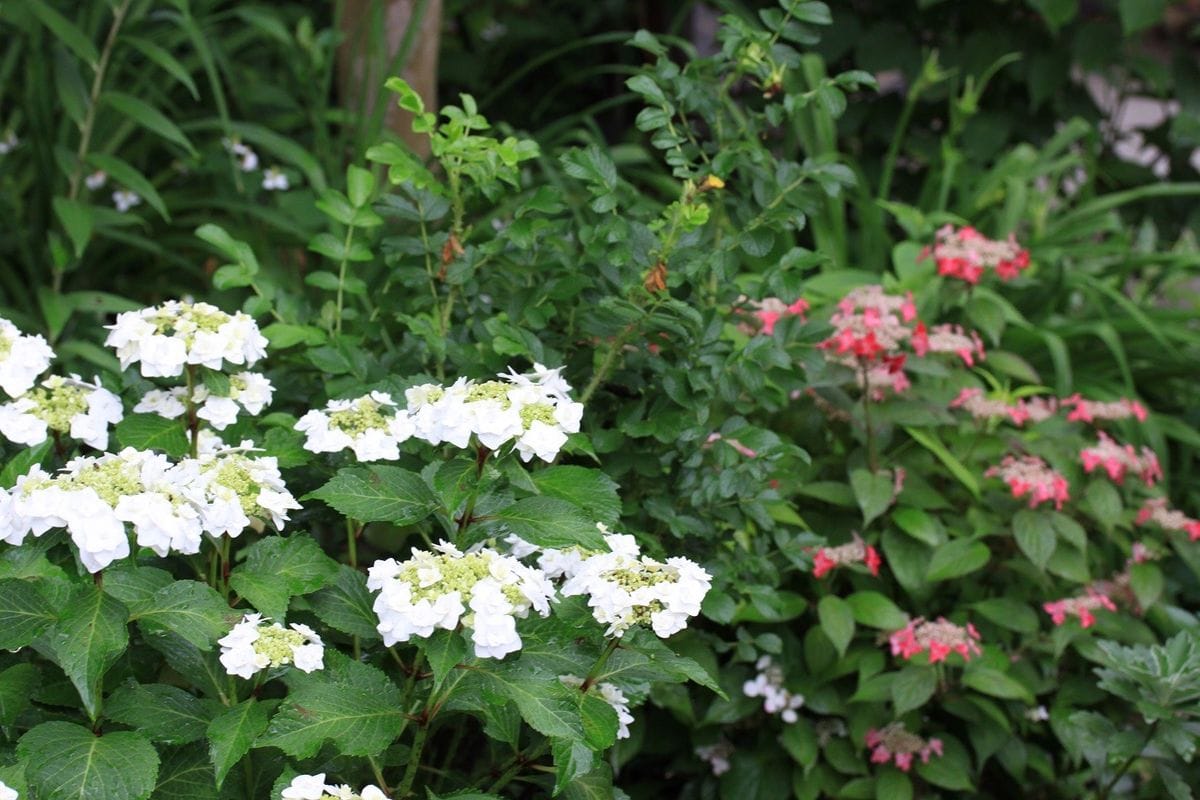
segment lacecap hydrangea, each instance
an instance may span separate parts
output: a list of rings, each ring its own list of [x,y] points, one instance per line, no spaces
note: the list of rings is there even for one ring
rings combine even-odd
[[[206,302],[169,301],[161,305],[119,314],[114,324],[106,327],[110,330],[105,343],[115,349],[123,370],[138,362],[143,377],[172,377],[181,375],[186,365],[201,366],[220,371],[225,363],[236,365],[251,365],[265,356],[267,342],[252,317],[242,312],[229,314]]]
[[[242,410],[252,416],[258,416],[273,398],[274,388],[270,380],[260,373],[244,371],[229,376],[228,389],[221,392],[202,384],[191,389],[191,399],[197,418],[203,420],[217,430],[223,430],[234,423]],[[154,389],[147,391],[133,408],[134,413],[150,413],[169,419],[181,417],[186,413],[189,391],[188,387],[173,387],[169,389]]]
[[[314,409],[305,413],[295,425],[295,429],[306,434],[305,448],[314,453],[335,452],[348,448],[353,451],[358,461],[395,460],[399,458],[398,445],[413,436],[415,427],[406,410],[400,409],[389,393],[374,391],[366,395],[352,399],[331,400],[323,410]]]
[[[296,622],[286,628],[278,622],[269,624],[259,613],[244,614],[242,620],[225,636],[217,641],[221,648],[220,661],[230,675],[248,679],[263,669],[292,665],[306,673],[324,668],[324,645],[320,637],[308,626]]]
[[[375,785],[367,785],[359,792],[354,792],[349,785],[342,784],[338,785],[326,783],[326,773],[298,775],[292,779],[288,786],[283,788],[281,795],[283,800],[389,800],[383,791]]]
[[[54,352],[41,335],[25,335],[9,320],[0,317],[0,388],[12,397],[18,397],[32,388],[38,376],[48,368],[54,356]]]
[[[68,436],[99,450],[108,449],[109,427],[123,420],[123,405],[117,396],[100,385],[98,377],[93,384],[85,382],[73,374],[68,378],[55,375],[43,380],[39,386],[0,406],[0,434],[17,444],[36,446],[47,440],[48,436]]]

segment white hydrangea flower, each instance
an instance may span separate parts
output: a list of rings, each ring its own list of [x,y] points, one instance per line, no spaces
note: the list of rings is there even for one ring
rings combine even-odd
[[[325,782],[325,772],[314,775],[298,775],[283,789],[281,797],[285,800],[389,800],[379,787],[372,785],[365,786],[358,794],[347,785],[332,785]]]
[[[389,393],[374,391],[357,399],[329,401],[324,410],[310,410],[299,419],[294,428],[306,434],[305,448],[312,452],[336,452],[350,447],[358,461],[396,460],[400,458],[398,445],[411,437],[416,428],[406,412],[400,411]]]
[[[564,596],[587,595],[595,620],[608,626],[606,635],[620,637],[633,624],[648,624],[659,637],[666,638],[685,628],[689,618],[699,613],[701,602],[711,586],[711,577],[703,568],[686,558],[673,557],[662,563],[641,555],[630,536],[610,533],[604,537],[612,552],[588,556],[559,590]]]
[[[743,683],[743,693],[748,697],[762,697],[764,710],[769,714],[780,714],[783,721],[789,724],[796,723],[799,717],[795,711],[804,705],[805,700],[802,695],[791,693],[784,685],[784,675],[781,668],[774,664],[770,656],[764,655],[755,663],[758,673],[754,679]]]
[[[294,622],[287,629],[277,622],[266,625],[267,620],[257,613],[244,614],[242,621],[217,642],[221,645],[220,661],[229,674],[248,679],[264,668],[291,665],[307,673],[323,669],[324,645],[319,636],[308,626]]]
[[[19,397],[32,388],[38,376],[48,368],[55,354],[41,335],[24,335],[12,322],[0,317],[0,388],[13,398]]]
[[[124,213],[137,206],[142,203],[142,198],[136,193],[127,189],[120,189],[112,192],[112,200],[114,205],[118,212]]]
[[[629,726],[634,720],[629,708],[629,701],[620,689],[611,683],[601,682],[593,685],[602,698],[613,708],[617,715],[618,723],[617,739],[624,739],[629,738],[630,734]],[[576,688],[583,688],[584,680],[572,675],[563,675],[558,678],[563,684]]]
[[[97,377],[94,383],[83,382],[77,374],[69,377],[52,376],[43,381],[39,386],[11,402],[0,406],[0,434],[14,442],[33,447],[46,440],[51,431],[82,441],[91,447],[101,450],[107,449],[109,436],[108,429],[123,419],[123,406],[116,395],[101,387]]]
[[[516,630],[516,619],[526,617],[531,608],[544,617],[549,614],[554,589],[540,572],[486,547],[465,554],[446,542],[440,542],[435,552],[415,550],[409,560],[399,563],[392,559],[377,561],[368,572],[368,589],[379,593],[373,608],[380,621],[377,627],[387,645],[431,636],[436,629],[454,630],[460,623],[471,630],[476,657],[500,658],[521,648],[521,639]]]
[[[270,520],[276,529],[282,530],[289,511],[301,508],[285,486],[275,457],[252,457],[241,451],[252,448],[252,443],[244,442],[242,448],[225,448],[182,461],[177,467],[184,477],[181,481],[190,500],[198,507],[203,529],[214,537],[224,535],[236,537],[255,520]]]
[[[267,341],[252,318],[241,312],[231,315],[210,304],[202,302],[170,301],[159,306],[121,313],[109,330],[106,345],[114,347],[123,369],[140,362],[141,374],[146,377],[174,377],[182,374],[185,365],[198,365],[219,371],[225,362],[235,365],[251,365],[265,356]]]
[[[4,782],[0,781],[0,800],[18,800],[19,796],[18,792],[5,784]]]
[[[175,419],[183,415],[186,411],[186,403],[187,391],[186,387],[174,387],[166,390],[154,389],[147,391],[133,408],[133,413],[144,413],[155,414],[166,419]]]
[[[264,171],[262,181],[262,189],[269,191],[287,191],[290,187],[290,183],[286,174],[276,167],[272,166]]]

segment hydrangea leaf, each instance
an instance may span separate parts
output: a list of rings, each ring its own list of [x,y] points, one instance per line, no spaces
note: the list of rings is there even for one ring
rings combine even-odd
[[[186,746],[167,750],[162,753],[156,788],[152,796],[152,800],[215,800],[219,797],[218,787],[213,778],[213,769],[206,756],[202,744],[193,744]]]
[[[268,536],[247,548],[245,562],[233,570],[230,577],[230,586],[260,611],[269,617],[280,619],[284,617],[290,597],[307,594],[322,588],[338,574],[338,564],[324,553],[315,540],[306,535]]]
[[[0,649],[13,650],[29,645],[58,619],[53,606],[41,589],[37,581],[14,579],[0,580]]]
[[[38,671],[34,665],[26,663],[18,663],[0,672],[0,725],[11,725],[22,711],[29,707],[31,694],[38,683]]]
[[[838,597],[831,595],[827,595],[821,599],[818,605],[818,615],[822,629],[830,639],[840,656],[844,656],[847,648],[854,635],[856,624],[853,610],[847,602]]]
[[[178,458],[187,455],[190,451],[190,445],[183,426],[179,420],[166,419],[155,414],[129,414],[114,428],[114,436],[119,447],[131,447],[141,450],[158,450],[170,456]]]
[[[400,525],[408,525],[421,521],[434,511],[438,503],[431,490],[418,474],[393,466],[375,466],[367,468],[343,468],[328,482],[305,498],[315,498],[323,501],[345,516],[363,522],[382,521]]]
[[[567,501],[581,509],[591,518],[610,526],[615,526],[619,520],[621,508],[617,485],[604,471],[572,465],[558,465],[534,472],[532,476],[533,483],[543,495]]]
[[[603,551],[607,549],[595,520],[588,517],[576,506],[569,502],[554,497],[536,496],[523,499],[494,514],[512,533],[537,546],[547,548],[565,548],[574,546]]]
[[[155,788],[159,764],[158,754],[146,738],[137,732],[119,731],[97,735],[87,728],[67,722],[51,721],[40,725],[27,732],[18,743],[17,754],[26,763],[26,778],[40,800],[145,800]]]
[[[895,715],[899,717],[911,710],[921,707],[932,697],[937,685],[936,670],[931,666],[922,666],[912,665],[901,670],[890,686],[891,697],[895,708]]]
[[[178,687],[162,684],[147,684],[121,687],[112,694],[105,704],[105,717],[137,729],[153,741],[176,745],[186,744],[202,738],[210,721],[220,707],[215,701],[201,699]]]
[[[1032,510],[1023,510],[1016,513],[1013,519],[1013,532],[1017,545],[1025,556],[1040,570],[1044,570],[1056,548],[1057,537],[1049,516]]]
[[[532,677],[513,663],[502,662],[479,672],[486,678],[493,689],[515,703],[523,719],[532,727],[544,735],[584,742],[585,737],[577,705],[572,694],[578,692],[566,686],[555,677]]]
[[[372,597],[366,586],[366,578],[360,572],[342,564],[330,584],[308,598],[313,610],[321,621],[338,631],[370,641],[380,639],[376,626],[378,621],[372,609]]]
[[[434,686],[439,687],[450,672],[466,655],[467,647],[462,635],[455,631],[438,630],[430,637],[421,641],[421,647],[424,652],[433,672]]]
[[[255,741],[267,728],[269,720],[268,706],[251,698],[214,717],[206,728],[209,741],[209,755],[216,778],[216,786],[221,786],[229,772],[251,748]]]
[[[208,650],[217,639],[226,634],[230,628],[241,616],[240,612],[232,611],[216,591],[201,582],[180,580],[160,589],[147,601],[132,606],[130,619],[137,622],[147,635],[169,631],[179,635],[200,649]]]
[[[87,712],[93,720],[99,715],[102,678],[108,669],[126,649],[129,641],[127,624],[128,612],[122,603],[93,586],[87,586],[79,591],[69,602],[56,625],[47,633],[50,652],[76,688]]]

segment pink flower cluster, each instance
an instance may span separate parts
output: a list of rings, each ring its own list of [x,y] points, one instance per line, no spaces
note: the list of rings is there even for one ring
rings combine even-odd
[[[873,361],[882,356],[890,356],[898,353],[901,344],[913,334],[908,324],[917,319],[917,311],[910,291],[904,298],[887,294],[880,285],[869,285],[852,289],[838,304],[838,309],[830,320],[836,331],[834,335],[820,344],[823,349],[832,349],[837,356],[848,356],[864,361]]]
[[[920,617],[910,621],[906,627],[891,634],[889,638],[892,654],[909,660],[921,652],[928,652],[930,664],[944,661],[951,652],[960,654],[966,660],[982,652],[978,642],[981,636],[970,622],[964,628],[941,617],[932,622]]]
[[[1113,421],[1127,419],[1131,417],[1136,418],[1138,422],[1144,422],[1148,415],[1146,408],[1138,401],[1123,398],[1112,402],[1086,400],[1077,393],[1060,401],[1063,406],[1071,409],[1066,420],[1090,423],[1097,421]]]
[[[902,722],[894,722],[881,729],[871,729],[866,733],[865,740],[867,747],[871,749],[871,762],[878,764],[895,763],[896,767],[905,772],[910,770],[914,756],[920,756],[922,763],[928,763],[932,755],[943,756],[943,744],[940,739],[934,738],[926,740],[907,731]]]
[[[1146,501],[1138,513],[1135,522],[1140,526],[1153,522],[1165,530],[1174,531],[1186,531],[1191,542],[1200,539],[1200,521],[1186,516],[1183,512],[1169,508],[1168,501],[1164,498],[1153,498]]]
[[[771,297],[753,304],[757,306],[752,313],[761,322],[761,332],[765,335],[772,335],[776,324],[786,316],[798,316],[805,321],[805,314],[811,306],[805,299],[800,298],[789,304],[778,298]]]
[[[1098,466],[1103,466],[1110,479],[1117,484],[1122,484],[1126,473],[1136,473],[1147,486],[1153,486],[1157,480],[1162,479],[1162,471],[1157,456],[1150,448],[1143,446],[1139,454],[1131,445],[1121,445],[1103,432],[1099,432],[1097,445],[1082,449],[1080,456],[1085,472],[1091,474]]]
[[[974,366],[976,358],[982,361],[985,357],[983,342],[976,331],[967,332],[959,325],[947,324],[939,325],[927,330],[922,322],[916,326],[912,339],[913,347],[918,356],[925,356],[928,352],[941,353],[950,353],[958,355],[968,367]]]
[[[951,225],[946,225],[937,231],[935,245],[922,251],[921,258],[927,258],[931,253],[935,260],[938,275],[959,279],[973,285],[978,283],[987,269],[992,269],[1001,280],[1010,280],[1019,276],[1031,263],[1028,251],[1020,247],[1012,235],[1006,240],[992,240],[985,237],[972,227],[966,226],[956,229]]]
[[[1021,426],[1030,421],[1040,422],[1054,415],[1057,409],[1057,401],[1053,398],[1034,397],[1028,400],[1020,399],[1015,403],[1006,403],[1002,401],[985,397],[982,389],[975,387],[963,388],[957,397],[949,404],[950,408],[962,408],[977,419],[1008,418],[1014,425]]]
[[[1032,455],[1016,456],[1009,455],[1004,458],[1001,463],[988,469],[985,473],[985,477],[999,477],[1009,485],[1013,497],[1019,499],[1028,493],[1030,508],[1035,507],[1043,502],[1053,501],[1057,510],[1061,510],[1063,503],[1069,500],[1069,484],[1063,475],[1050,467],[1041,458]]]
[[[1093,625],[1095,621],[1094,610],[1101,608],[1116,612],[1117,608],[1109,596],[1090,586],[1085,594],[1078,596],[1044,603],[1043,608],[1050,616],[1055,626],[1062,626],[1066,621],[1067,617],[1072,615],[1078,617],[1081,627],[1086,629]]]
[[[814,556],[813,563],[813,576],[819,579],[839,566],[855,563],[861,563],[865,564],[873,576],[878,576],[882,560],[875,548],[865,543],[859,536],[855,535],[852,542],[836,547],[827,547],[819,549]]]

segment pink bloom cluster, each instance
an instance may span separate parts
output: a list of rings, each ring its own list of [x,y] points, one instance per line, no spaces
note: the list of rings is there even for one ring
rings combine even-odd
[[[974,366],[976,358],[984,361],[985,355],[983,343],[977,332],[973,331],[968,333],[959,325],[948,324],[938,325],[927,331],[923,323],[918,323],[912,339],[913,347],[918,356],[925,356],[928,352],[941,353],[950,353],[958,355],[967,366]]]
[[[988,469],[985,473],[985,477],[1001,477],[1009,486],[1013,497],[1019,499],[1028,493],[1030,508],[1035,507],[1043,502],[1053,501],[1057,510],[1061,510],[1063,503],[1069,500],[1069,485],[1064,476],[1050,467],[1041,458],[1032,455],[1016,456],[1009,455],[1004,458],[1001,463]]]
[[[907,325],[917,319],[917,311],[910,291],[904,298],[887,294],[880,285],[870,285],[852,289],[838,304],[838,309],[830,320],[836,331],[834,335],[820,344],[823,349],[832,349],[837,356],[848,356],[865,361],[873,361],[882,356],[890,356],[897,353],[902,343],[912,335],[912,330]]]
[[[1140,526],[1153,522],[1165,530],[1176,531],[1185,531],[1192,542],[1200,538],[1200,521],[1186,516],[1183,512],[1169,508],[1166,498],[1153,498],[1146,501],[1138,513],[1135,522]]]
[[[1010,280],[1019,276],[1030,264],[1029,252],[1020,247],[1012,235],[1006,240],[992,240],[985,237],[972,227],[966,226],[956,229],[951,225],[946,225],[937,231],[935,245],[921,253],[922,259],[932,254],[936,264],[938,275],[956,278],[973,285],[978,283],[987,269],[992,269],[1001,280]]]
[[[757,306],[752,313],[761,323],[761,332],[766,335],[772,335],[776,324],[785,316],[798,316],[805,321],[805,314],[811,306],[805,299],[800,298],[789,304],[778,298],[764,298],[753,305]]]
[[[1121,485],[1127,472],[1137,474],[1147,486],[1153,486],[1156,481],[1162,478],[1162,471],[1157,456],[1150,448],[1143,446],[1140,453],[1135,450],[1132,445],[1121,445],[1103,432],[1099,432],[1097,445],[1082,449],[1080,456],[1085,472],[1090,473],[1099,466],[1103,466],[1110,479]]]
[[[949,408],[962,408],[978,419],[1008,418],[1014,425],[1020,426],[1030,421],[1040,422],[1054,415],[1057,409],[1057,401],[1053,398],[1034,397],[1028,400],[1020,399],[1015,403],[1006,403],[1002,401],[985,397],[982,389],[975,387],[963,388],[957,397],[949,404]]]
[[[880,764],[892,762],[901,770],[906,772],[910,770],[914,756],[920,756],[922,763],[928,763],[932,755],[943,756],[943,744],[940,739],[934,738],[926,740],[907,731],[902,722],[894,722],[881,729],[869,729],[865,737],[866,746],[872,750],[870,762]]]
[[[959,653],[966,661],[982,652],[978,643],[981,636],[970,622],[964,628],[941,617],[932,622],[920,617],[910,621],[906,627],[891,634],[889,638],[892,654],[909,660],[921,652],[928,652],[930,664],[944,661],[951,652]]]
[[[1077,393],[1061,401],[1062,406],[1071,408],[1066,420],[1092,423],[1098,420],[1111,421],[1135,418],[1140,422],[1144,422],[1148,416],[1146,408],[1137,400],[1123,399],[1109,402],[1086,400]]]
[[[1064,624],[1068,616],[1072,615],[1078,617],[1082,628],[1088,628],[1095,623],[1094,610],[1101,608],[1116,612],[1117,608],[1109,596],[1090,586],[1085,594],[1078,596],[1044,603],[1043,608],[1050,616],[1056,627]]]
[[[816,553],[813,560],[813,576],[819,579],[839,566],[855,563],[861,563],[865,564],[873,576],[878,576],[882,560],[875,548],[865,543],[859,536],[855,535],[852,542],[836,547],[827,547],[819,549]]]

